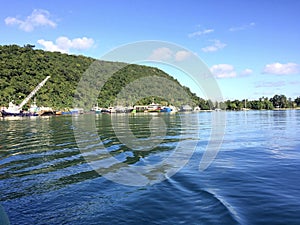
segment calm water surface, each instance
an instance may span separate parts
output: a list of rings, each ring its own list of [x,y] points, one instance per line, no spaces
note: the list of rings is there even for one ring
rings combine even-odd
[[[99,136],[112,155],[121,162],[138,166],[144,163],[154,164],[172,152],[177,144],[195,138],[192,131],[180,127],[180,118],[188,118],[198,123],[197,127],[200,135],[195,151],[190,160],[178,173],[157,184],[145,186],[129,186],[116,183],[101,176],[87,163],[75,140],[73,132],[76,128],[72,122],[72,117],[64,117],[5,119],[0,119],[0,202],[9,219],[11,224],[151,224],[300,224],[300,110],[285,111],[211,112],[183,114],[136,115],[129,118],[130,128],[133,134],[141,140],[146,140],[150,137],[149,124],[153,116],[163,119],[167,126],[166,137],[155,137],[162,140],[158,146],[149,151],[133,151],[119,141],[111,125],[111,115],[100,115],[94,118]],[[205,171],[199,171],[199,163],[208,143],[211,131],[212,113],[226,113],[226,127],[223,143],[215,160]],[[4,212],[1,214],[0,223],[5,224]],[[97,146],[92,146],[89,151],[97,150]],[[78,116],[79,121],[85,116]],[[154,123],[158,129],[161,125]]]

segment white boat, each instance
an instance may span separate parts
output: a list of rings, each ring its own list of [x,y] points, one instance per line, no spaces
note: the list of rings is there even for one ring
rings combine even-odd
[[[21,110],[19,106],[14,104],[13,102],[9,102],[9,104],[8,108],[4,109],[5,112],[9,114],[17,114],[21,113]]]
[[[84,113],[84,109],[82,108],[72,108],[74,109],[70,109],[71,114],[83,114]]]
[[[10,102],[8,108],[2,110],[2,116],[28,116],[32,114],[30,112],[26,113],[24,113],[22,109],[25,104],[34,96],[37,92],[47,81],[50,77],[51,76],[47,76],[43,81],[39,83],[29,95],[22,101],[20,105],[16,105],[12,102]]]
[[[162,108],[162,106],[160,104],[152,103],[149,105],[148,106],[147,112],[160,112]]]
[[[197,106],[192,110],[195,111],[200,111],[202,109],[198,106]]]
[[[182,105],[180,109],[180,111],[187,112],[188,111],[192,111],[193,109],[191,106],[187,105]]]
[[[97,105],[92,107],[91,111],[93,111],[97,114],[101,113],[102,108],[99,107],[98,104]]]
[[[116,111],[115,107],[109,107],[108,110],[112,113],[116,113]]]
[[[116,105],[115,110],[117,113],[127,113],[132,111],[134,109],[131,107],[117,106]]]
[[[175,106],[170,105],[169,108],[171,108],[171,112],[174,113],[174,112],[178,112],[178,108]]]
[[[133,108],[133,112],[144,112],[148,110],[148,106],[146,105],[135,105]]]

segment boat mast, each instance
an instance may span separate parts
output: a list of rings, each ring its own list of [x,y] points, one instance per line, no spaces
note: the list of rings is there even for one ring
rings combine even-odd
[[[21,110],[24,105],[34,96],[37,92],[47,81],[50,77],[51,76],[47,76],[42,82],[38,84],[35,88],[21,103],[18,107],[19,110]]]

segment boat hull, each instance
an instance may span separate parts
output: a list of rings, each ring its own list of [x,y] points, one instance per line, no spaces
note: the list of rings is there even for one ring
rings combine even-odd
[[[36,113],[27,112],[23,112],[15,113],[7,112],[4,110],[2,110],[1,113],[2,117],[11,116],[17,116],[21,117],[32,116],[38,116],[38,114]]]
[[[165,107],[161,109],[160,112],[171,112],[172,110],[172,109],[168,107]]]

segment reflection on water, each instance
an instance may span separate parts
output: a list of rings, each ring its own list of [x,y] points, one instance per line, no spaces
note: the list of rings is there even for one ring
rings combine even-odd
[[[123,115],[99,115],[94,117],[97,134],[108,152],[99,159],[102,150],[91,132],[84,135],[90,139],[85,140],[86,151],[80,151],[76,142],[73,131],[77,128],[71,117],[24,118],[0,119],[0,200],[12,224],[165,224],[299,224],[300,217],[297,213],[300,209],[300,141],[299,137],[300,111],[284,111],[217,112],[226,114],[226,131],[221,150],[210,167],[204,171],[198,171],[199,162],[207,146],[211,132],[211,122],[212,114],[208,112],[184,114],[186,118],[196,122],[187,128],[182,125],[182,117],[178,114],[164,114],[160,115],[138,114],[127,117]],[[120,170],[124,164],[132,166],[156,165],[174,153],[176,147],[180,142],[189,151],[188,141],[195,141],[195,129],[199,133],[196,150],[186,166],[175,175],[155,185],[142,187],[127,186],[112,182],[101,176],[86,161],[85,155],[95,154],[95,163],[102,161],[112,157],[120,162],[121,167],[115,166],[116,171]],[[146,143],[153,138],[155,147],[148,150],[128,147],[124,142],[129,128],[133,136]],[[161,134],[160,125],[165,122],[165,130]],[[79,116],[75,119],[79,122],[84,121],[83,117]],[[106,168],[100,167],[110,173],[112,166]],[[129,127],[124,126],[124,120],[129,121]],[[184,159],[185,148],[181,152]],[[118,130],[116,134],[116,123]]]

